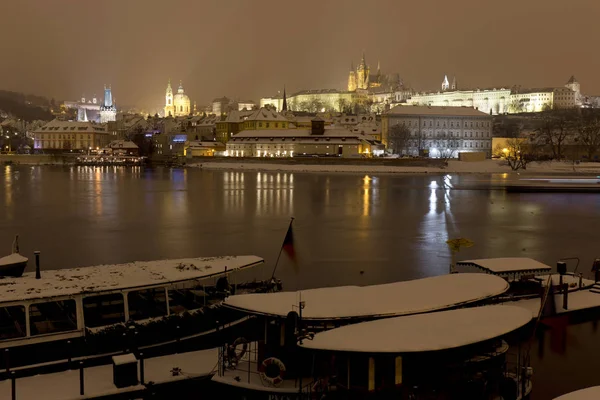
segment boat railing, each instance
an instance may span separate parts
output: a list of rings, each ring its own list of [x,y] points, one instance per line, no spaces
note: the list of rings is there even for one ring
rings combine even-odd
[[[265,376],[268,372],[263,367],[262,352],[259,348],[259,342],[254,341],[250,342],[241,341],[237,343],[224,345],[219,348],[218,358],[219,362],[217,370],[217,375],[221,378],[243,384],[268,388],[270,387],[274,388],[285,389],[298,393],[307,390],[309,394],[312,382],[303,381],[299,378],[289,379],[285,379],[285,370],[280,370],[281,381],[277,377]]]
[[[254,316],[244,316],[243,318],[224,324],[216,328],[196,334],[185,336],[172,340],[144,346],[139,346],[134,349],[126,348],[131,343],[126,339],[123,344],[124,350],[115,351],[106,353],[76,357],[72,357],[68,355],[62,359],[16,367],[11,367],[5,366],[7,373],[0,373],[0,381],[10,378],[8,372],[13,371],[19,373],[19,376],[28,376],[38,374],[43,370],[56,371],[71,369],[73,365],[77,365],[82,362],[87,366],[102,365],[110,362],[111,356],[121,355],[125,352],[132,351],[136,353],[144,352],[147,354],[153,350],[169,345],[173,345],[179,343],[183,343],[219,332],[236,326],[256,317]],[[10,349],[5,349],[5,359]],[[159,352],[155,355],[163,354]]]
[[[522,352],[520,348],[516,351],[508,351],[506,355],[505,370],[505,376],[509,377],[515,380],[519,393],[524,394],[531,382],[532,371],[527,354]]]

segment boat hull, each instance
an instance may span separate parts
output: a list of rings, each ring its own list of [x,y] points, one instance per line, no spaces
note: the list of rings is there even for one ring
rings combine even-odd
[[[0,265],[0,276],[7,277],[18,277],[22,276],[29,260],[25,259],[27,260],[14,263]]]

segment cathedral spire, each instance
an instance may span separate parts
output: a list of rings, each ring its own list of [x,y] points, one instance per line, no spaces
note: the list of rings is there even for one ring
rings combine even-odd
[[[286,93],[285,85],[284,84],[283,97],[282,106],[282,110],[280,111],[286,111],[288,110],[287,106],[287,102]]]
[[[379,76],[380,72],[380,62],[378,59],[377,69],[377,73]]]

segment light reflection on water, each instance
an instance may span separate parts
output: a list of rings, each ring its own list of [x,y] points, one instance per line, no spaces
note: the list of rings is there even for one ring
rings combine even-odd
[[[465,184],[487,185],[506,178],[499,176],[428,175],[412,176],[289,173],[285,172],[217,171],[156,169],[38,167],[4,166],[4,181],[0,188],[0,244],[8,249],[15,233],[20,233],[22,251],[26,254],[42,250],[42,268],[60,268],[148,259],[234,254],[258,254],[266,259],[266,267],[251,273],[262,279],[269,276],[291,216],[296,218],[294,224],[299,269],[296,273],[287,258],[282,256],[277,272],[287,289],[340,285],[359,285],[390,282],[446,273],[450,258],[445,240],[462,236],[474,240],[475,246],[459,253],[461,259],[516,256],[531,257],[552,265],[561,257],[577,255],[581,258],[580,270],[587,274],[594,258],[598,255],[597,230],[600,225],[600,203],[595,195],[575,194],[509,194],[499,191],[465,189]],[[568,326],[566,339],[556,339],[556,331],[545,331],[546,340],[537,342],[532,351],[536,383],[533,398],[540,399],[550,398],[586,384],[600,384],[593,371],[600,362],[590,356],[600,349],[596,323]],[[559,374],[576,371],[576,377],[562,384]],[[551,343],[566,342],[566,350]]]

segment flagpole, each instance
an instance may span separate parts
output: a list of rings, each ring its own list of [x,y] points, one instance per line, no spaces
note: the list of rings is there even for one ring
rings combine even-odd
[[[289,222],[288,230],[286,230],[286,235],[284,236],[284,240],[281,247],[278,255],[276,261],[272,274],[271,279],[273,279],[275,275],[276,270],[278,265],[278,262],[282,253],[284,247],[285,241],[285,240],[294,220],[294,217],[291,217],[290,224]]]

